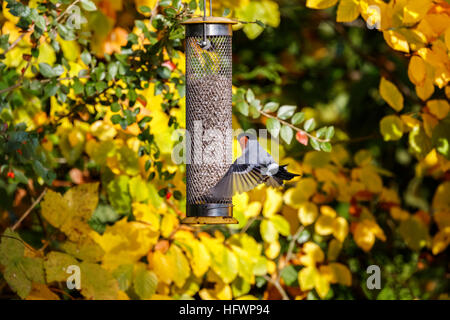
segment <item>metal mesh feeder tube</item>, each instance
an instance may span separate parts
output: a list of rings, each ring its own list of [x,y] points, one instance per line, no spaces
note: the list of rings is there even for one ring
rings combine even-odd
[[[236,22],[228,18],[211,17],[191,18],[184,22],[186,30],[186,129],[190,139],[187,139],[186,148],[187,155],[186,172],[187,215],[183,222],[189,224],[225,224],[238,223],[233,217],[231,198],[212,198],[208,193],[226,173],[232,163],[232,26]]]

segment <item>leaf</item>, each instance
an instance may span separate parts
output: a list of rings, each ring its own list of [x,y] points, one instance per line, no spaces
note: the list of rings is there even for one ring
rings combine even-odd
[[[255,96],[252,90],[249,88],[246,93],[246,99],[250,104],[255,100]]]
[[[413,216],[408,219],[401,222],[398,231],[404,240],[407,246],[414,250],[419,251],[423,247],[430,245],[430,239],[427,228],[421,220]]]
[[[122,214],[126,214],[130,212],[131,208],[131,198],[128,190],[130,178],[124,175],[120,175],[115,177],[107,186],[107,192],[110,203],[117,213]]]
[[[101,267],[100,265],[88,262],[83,262],[80,264],[81,274],[81,292],[83,296],[87,299],[102,300],[116,300],[118,293],[118,285],[117,281],[113,277],[111,273]]]
[[[382,77],[381,82],[380,80],[379,91],[381,96],[394,110],[398,112],[402,110],[403,108],[403,97],[402,95],[395,85],[391,82]]]
[[[285,283],[287,285],[291,287],[296,285],[298,282],[298,274],[295,268],[291,265],[290,265],[283,268],[280,273],[281,277]]]
[[[19,235],[15,232],[14,232],[10,228],[6,229],[1,238],[0,247],[0,263],[5,266],[13,263],[18,260],[22,258],[24,254],[24,244],[20,241],[22,241]]]
[[[322,151],[321,150],[320,144],[316,139],[312,138],[308,141],[310,141],[310,144],[312,148],[318,151]]]
[[[308,143],[308,137],[304,131],[298,131],[296,134],[296,140],[300,143],[306,146]]]
[[[424,60],[419,56],[414,55],[410,60],[410,62],[408,68],[408,75],[411,81],[412,82],[416,85],[422,85],[425,79],[426,75],[426,66]]]
[[[328,126],[325,135],[325,139],[329,140],[333,138],[335,131],[334,127],[332,126]]]
[[[241,101],[236,103],[236,106],[239,112],[244,115],[247,116],[249,115],[249,106],[246,101]]]
[[[325,152],[331,152],[332,148],[330,143],[328,142],[320,142],[320,149]]]
[[[337,15],[336,20],[338,22],[351,22],[358,18],[360,12],[359,9],[359,1],[355,0],[340,0],[337,11]]]
[[[316,125],[315,120],[312,118],[307,120],[306,121],[304,124],[304,130],[307,132],[309,132],[315,129]]]
[[[49,289],[45,284],[33,283],[32,282],[32,286],[31,291],[27,297],[26,296],[26,300],[60,300],[58,296]]]
[[[306,3],[306,7],[314,9],[325,9],[335,5],[337,2],[337,0],[307,0]]]
[[[264,217],[269,218],[270,218],[280,211],[281,211],[282,206],[283,202],[282,193],[272,188],[267,188],[266,191],[266,199],[264,202],[263,213]],[[261,212],[258,209],[257,213]]]
[[[450,107],[449,103],[445,100],[441,99],[437,100],[429,100],[427,103],[427,107],[431,113],[441,120],[445,118],[449,112],[450,111]]]
[[[409,1],[403,8],[403,23],[406,24],[413,24],[423,19],[423,18],[427,13],[432,5],[432,0],[415,0],[413,1]]]
[[[264,241],[269,243],[274,242],[278,240],[279,235],[274,223],[271,220],[265,219],[261,222],[260,227],[260,229],[261,235]]]
[[[184,284],[187,279],[190,275],[190,268],[189,263],[182,251],[178,246],[172,244],[167,252],[167,256],[171,259],[174,270],[174,274],[172,276],[174,282],[177,287],[181,288]]]
[[[279,108],[277,113],[277,117],[282,120],[285,120],[289,118],[294,114],[296,107],[297,106],[289,105],[284,105]]]
[[[281,235],[286,236],[286,237],[290,235],[290,227],[289,223],[283,216],[279,215],[275,215],[271,217],[270,220],[273,224],[275,228]]]
[[[281,138],[288,144],[290,144],[292,140],[294,133],[292,128],[286,125],[284,125],[281,127],[280,134]]]
[[[395,50],[407,53],[409,53],[409,47],[407,39],[403,35],[396,31],[392,30],[386,30],[388,31],[383,31],[383,35],[385,40],[389,46]]]
[[[305,291],[312,290],[314,288],[316,281],[317,276],[318,278],[318,270],[313,266],[308,266],[310,267],[305,267],[300,270],[298,274],[298,281],[300,285],[300,290]]]
[[[395,115],[388,115],[390,116],[385,116],[380,122],[380,131],[385,141],[393,141],[398,140],[402,137],[403,133],[403,123],[401,119],[397,116]]]
[[[280,130],[281,126],[279,121],[278,120],[273,118],[269,118],[266,123],[267,129],[274,138],[278,137]]]
[[[295,113],[291,120],[291,122],[293,125],[297,125],[302,123],[305,119],[305,114],[302,112],[299,112]]]
[[[70,274],[66,272],[67,268],[71,265],[79,265],[78,261],[70,255],[63,253],[53,251],[48,253],[44,262],[44,265],[47,283],[56,282],[65,282],[70,275]]]
[[[315,224],[315,232],[320,235],[325,236],[329,235],[333,233],[333,230],[334,218],[322,214],[318,219]]]
[[[44,77],[51,78],[60,76],[64,71],[63,67],[60,65],[56,65],[56,66],[52,68],[51,66],[46,63],[39,63],[39,70],[40,72]]]
[[[311,241],[307,241],[303,246],[302,251],[303,249],[304,255],[300,255],[300,261],[302,265],[315,267],[316,263],[320,263],[323,262],[325,257],[323,252],[321,248],[315,243]]]
[[[140,267],[136,273],[133,283],[134,289],[137,295],[142,299],[150,299],[153,295],[155,293],[158,280],[154,272],[145,269],[145,267]]]
[[[298,210],[298,217],[301,223],[305,226],[311,225],[316,219],[318,215],[318,209],[316,205],[314,203],[310,202],[303,202],[305,203],[301,204]]]
[[[273,112],[277,111],[277,110],[279,106],[279,104],[275,102],[269,102],[265,104],[263,110],[265,112]]]
[[[81,0],[81,4],[83,9],[87,11],[93,11],[97,10],[95,3],[90,0]]]
[[[214,271],[221,279],[225,284],[231,283],[236,277],[238,273],[239,267],[238,259],[235,254],[216,239],[210,237],[205,235],[206,236],[201,236],[201,240],[208,250],[211,257],[211,267]]]
[[[346,239],[347,235],[348,235],[349,229],[348,223],[346,219],[342,217],[336,217],[338,218],[334,219],[332,229],[333,227],[333,234],[335,238],[342,242]]]

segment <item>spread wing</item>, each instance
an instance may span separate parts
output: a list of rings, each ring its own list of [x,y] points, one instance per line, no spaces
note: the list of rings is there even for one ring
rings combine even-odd
[[[254,188],[258,185],[264,181],[263,177],[261,173],[261,169],[258,165],[248,164],[237,164],[236,162],[232,164],[227,172],[211,190],[210,192],[212,197],[219,199],[222,198],[232,197],[236,193],[240,193],[248,191]]]

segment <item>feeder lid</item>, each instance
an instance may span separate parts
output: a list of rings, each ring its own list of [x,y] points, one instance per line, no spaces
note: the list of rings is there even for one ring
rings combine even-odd
[[[182,22],[182,24],[199,24],[203,23],[214,24],[237,24],[238,22],[237,20],[221,17],[207,16],[206,19],[203,17],[195,17]]]

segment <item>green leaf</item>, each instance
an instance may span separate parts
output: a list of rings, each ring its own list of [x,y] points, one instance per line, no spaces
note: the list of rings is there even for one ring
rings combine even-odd
[[[267,129],[274,138],[278,137],[280,130],[281,126],[279,121],[278,120],[273,118],[268,118],[266,124]]]
[[[87,11],[93,11],[97,10],[95,3],[90,0],[81,0],[81,4],[83,9]]]
[[[314,118],[313,118],[306,120],[306,122],[304,124],[304,130],[307,132],[309,132],[315,129],[316,125]]]
[[[309,139],[311,147],[314,149],[318,151],[321,151],[320,145],[318,141],[315,139],[311,138]]]
[[[252,103],[252,102],[255,98],[255,96],[252,90],[249,88],[246,93],[246,101],[247,99],[248,103]]]
[[[265,112],[274,112],[278,109],[279,105],[277,102],[269,102],[265,104],[263,110]]]
[[[130,212],[131,208],[131,198],[128,189],[129,180],[130,180],[128,176],[122,175],[117,177],[113,180],[107,185],[107,192],[109,200],[111,204],[118,214],[126,214]]]
[[[291,287],[299,285],[298,284],[298,273],[294,267],[295,266],[289,265],[282,269],[280,274],[285,284]]]
[[[295,113],[291,120],[291,122],[293,125],[297,125],[302,123],[303,122],[305,118],[305,114],[302,112],[298,112],[296,113]]]
[[[325,139],[329,140],[332,139],[335,133],[335,130],[333,126],[329,126],[331,127],[328,127],[326,132],[325,135]]]
[[[135,293],[142,299],[150,299],[155,292],[158,281],[157,277],[154,272],[147,270],[143,267],[137,271],[135,278],[133,282]]]
[[[85,51],[83,51],[81,55],[81,58],[83,62],[87,65],[89,65],[91,63],[92,59],[91,54],[89,52]]]
[[[320,145],[321,150],[325,152],[331,152],[332,148],[331,144],[328,142],[321,142]]]
[[[265,242],[266,242],[270,243],[278,240],[279,235],[274,223],[271,220],[265,219],[261,222],[260,227],[260,231],[261,235]]]
[[[283,140],[288,144],[290,144],[294,135],[293,129],[290,127],[286,125],[283,125],[281,128],[280,135]]]
[[[112,273],[114,278],[118,281],[119,289],[123,291],[124,291],[128,290],[132,282],[132,281],[134,266],[133,264],[123,264],[116,268]]]
[[[49,78],[55,77],[57,76],[54,71],[52,67],[49,64],[45,63],[39,63],[39,70],[40,72],[44,77]]]
[[[296,107],[297,106],[289,105],[284,105],[279,108],[277,113],[277,117],[283,120],[285,120],[289,118],[294,114]]]
[[[35,21],[35,25],[43,31],[47,30],[46,29],[46,24],[45,20],[43,16],[38,16]]]
[[[236,106],[239,112],[244,115],[247,116],[249,115],[249,106],[246,101],[241,101],[237,103],[236,102]]]
[[[140,6],[139,9],[142,13],[150,13],[151,11],[151,9],[147,6]]]
[[[87,262],[83,262],[80,264],[81,274],[81,292],[83,296],[87,299],[104,300],[112,300],[117,299],[118,288],[118,284],[116,280],[109,271],[105,270],[98,264]]]
[[[326,127],[321,127],[323,128],[318,129],[315,135],[317,138],[321,138],[325,136],[327,129]]]
[[[385,141],[392,141],[399,140],[403,135],[403,121],[398,116],[394,115],[388,115],[390,116],[385,116],[380,122],[380,131]]]

